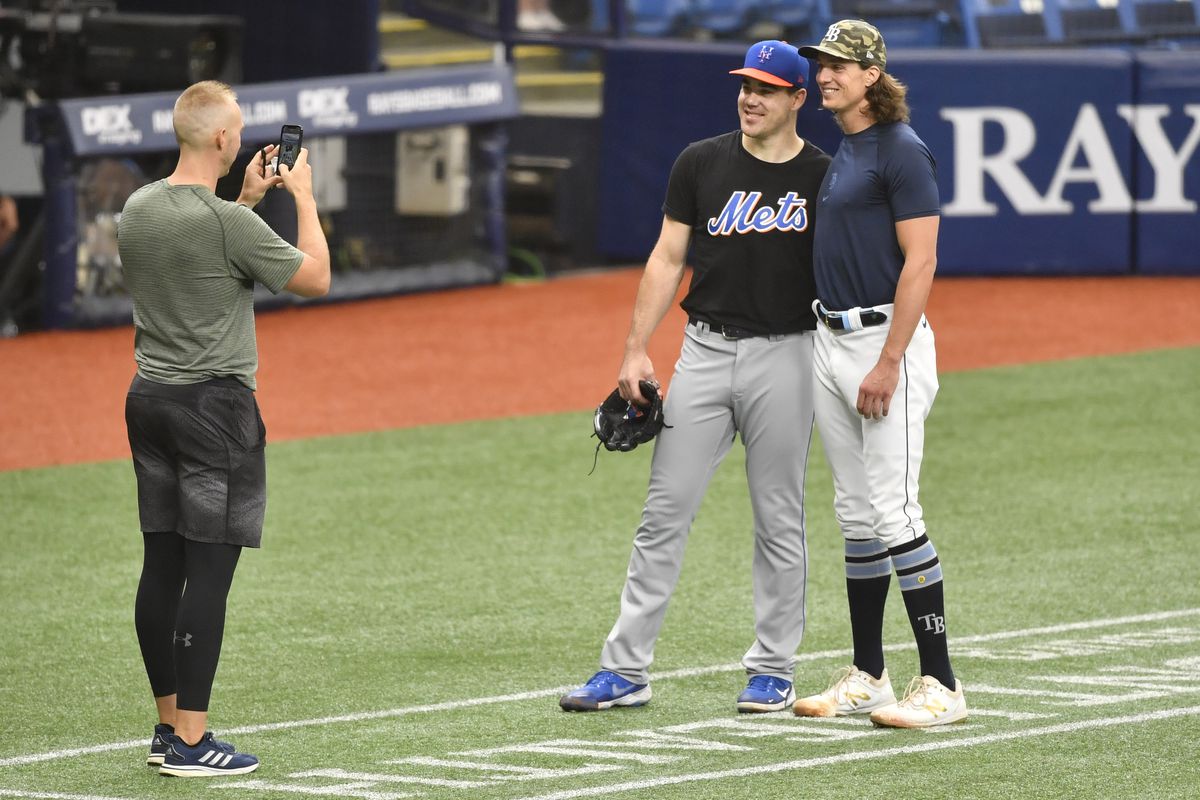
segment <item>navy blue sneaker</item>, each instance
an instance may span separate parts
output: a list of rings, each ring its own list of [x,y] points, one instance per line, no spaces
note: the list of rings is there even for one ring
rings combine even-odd
[[[763,713],[783,710],[790,707],[795,698],[792,682],[785,679],[766,675],[755,675],[750,679],[747,687],[738,698],[737,708],[740,713]]]
[[[163,762],[168,748],[166,737],[174,732],[173,726],[163,723],[156,724],[146,764],[159,767]],[[219,741],[214,738],[212,744],[228,753],[236,752],[234,746],[226,742]]]
[[[165,741],[166,736],[174,733],[173,726],[163,723],[155,724],[154,734],[150,746],[149,754],[146,761],[147,765],[158,766],[162,764],[167,750],[167,745]]]
[[[252,772],[259,767],[259,760],[253,755],[237,752],[232,745],[214,739],[211,732],[206,732],[202,738],[194,747],[188,745],[176,734],[167,734],[164,738],[167,747],[163,762],[159,770],[160,774],[181,777],[196,777],[245,774]]]
[[[635,684],[610,671],[602,670],[591,677],[585,685],[560,698],[559,704],[562,709],[568,711],[594,711],[603,710],[616,706],[636,707],[646,704],[651,698],[651,686]]]

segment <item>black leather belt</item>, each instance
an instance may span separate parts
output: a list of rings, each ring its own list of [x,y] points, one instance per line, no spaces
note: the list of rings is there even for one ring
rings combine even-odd
[[[819,318],[829,329],[838,331],[853,330],[852,322],[847,312],[830,312],[821,305],[817,303],[815,310]],[[888,316],[885,312],[869,309],[862,309],[859,315],[862,327],[874,327],[887,322]]]
[[[711,323],[695,317],[689,316],[688,320],[689,324],[696,325],[704,324],[712,331],[718,333],[728,340],[734,340],[757,337],[768,336],[769,334],[762,333],[743,328],[737,326]]]

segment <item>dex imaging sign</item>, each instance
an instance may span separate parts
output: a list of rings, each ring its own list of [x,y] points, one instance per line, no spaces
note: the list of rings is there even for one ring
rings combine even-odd
[[[84,106],[80,111],[80,124],[84,135],[95,138],[98,143],[108,145],[139,144],[142,138],[142,132],[134,126],[130,118],[132,106],[127,103]]]
[[[316,125],[327,128],[344,128],[357,126],[358,120],[358,113],[351,105],[349,98],[351,88],[344,86],[312,88],[299,91],[297,97],[297,104],[300,116],[309,120]]]

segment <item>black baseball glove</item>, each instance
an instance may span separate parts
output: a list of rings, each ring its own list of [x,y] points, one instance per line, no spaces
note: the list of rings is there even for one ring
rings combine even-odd
[[[653,439],[665,424],[663,416],[663,400],[656,384],[643,380],[638,383],[642,396],[651,402],[646,407],[623,399],[618,390],[614,390],[596,409],[594,417],[594,434],[608,451],[629,451]]]

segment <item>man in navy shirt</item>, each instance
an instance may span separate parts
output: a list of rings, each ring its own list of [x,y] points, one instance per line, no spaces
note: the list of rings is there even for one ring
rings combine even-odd
[[[917,493],[926,419],[938,389],[934,337],[924,312],[934,274],[940,209],[933,155],[908,124],[906,88],[886,72],[886,47],[877,29],[860,19],[833,23],[820,43],[799,51],[819,63],[816,81],[824,108],[832,112],[845,135],[817,196],[820,219],[814,242],[818,327],[814,359],[816,421],[834,477],[836,515],[845,540],[845,562],[855,662],[839,671],[826,692],[798,700],[792,710],[801,717],[869,714],[876,725],[925,728],[966,718],[966,701],[948,657],[941,564],[925,527]],[[882,631],[885,603],[894,566],[918,648],[921,671],[897,703],[884,665]]]

